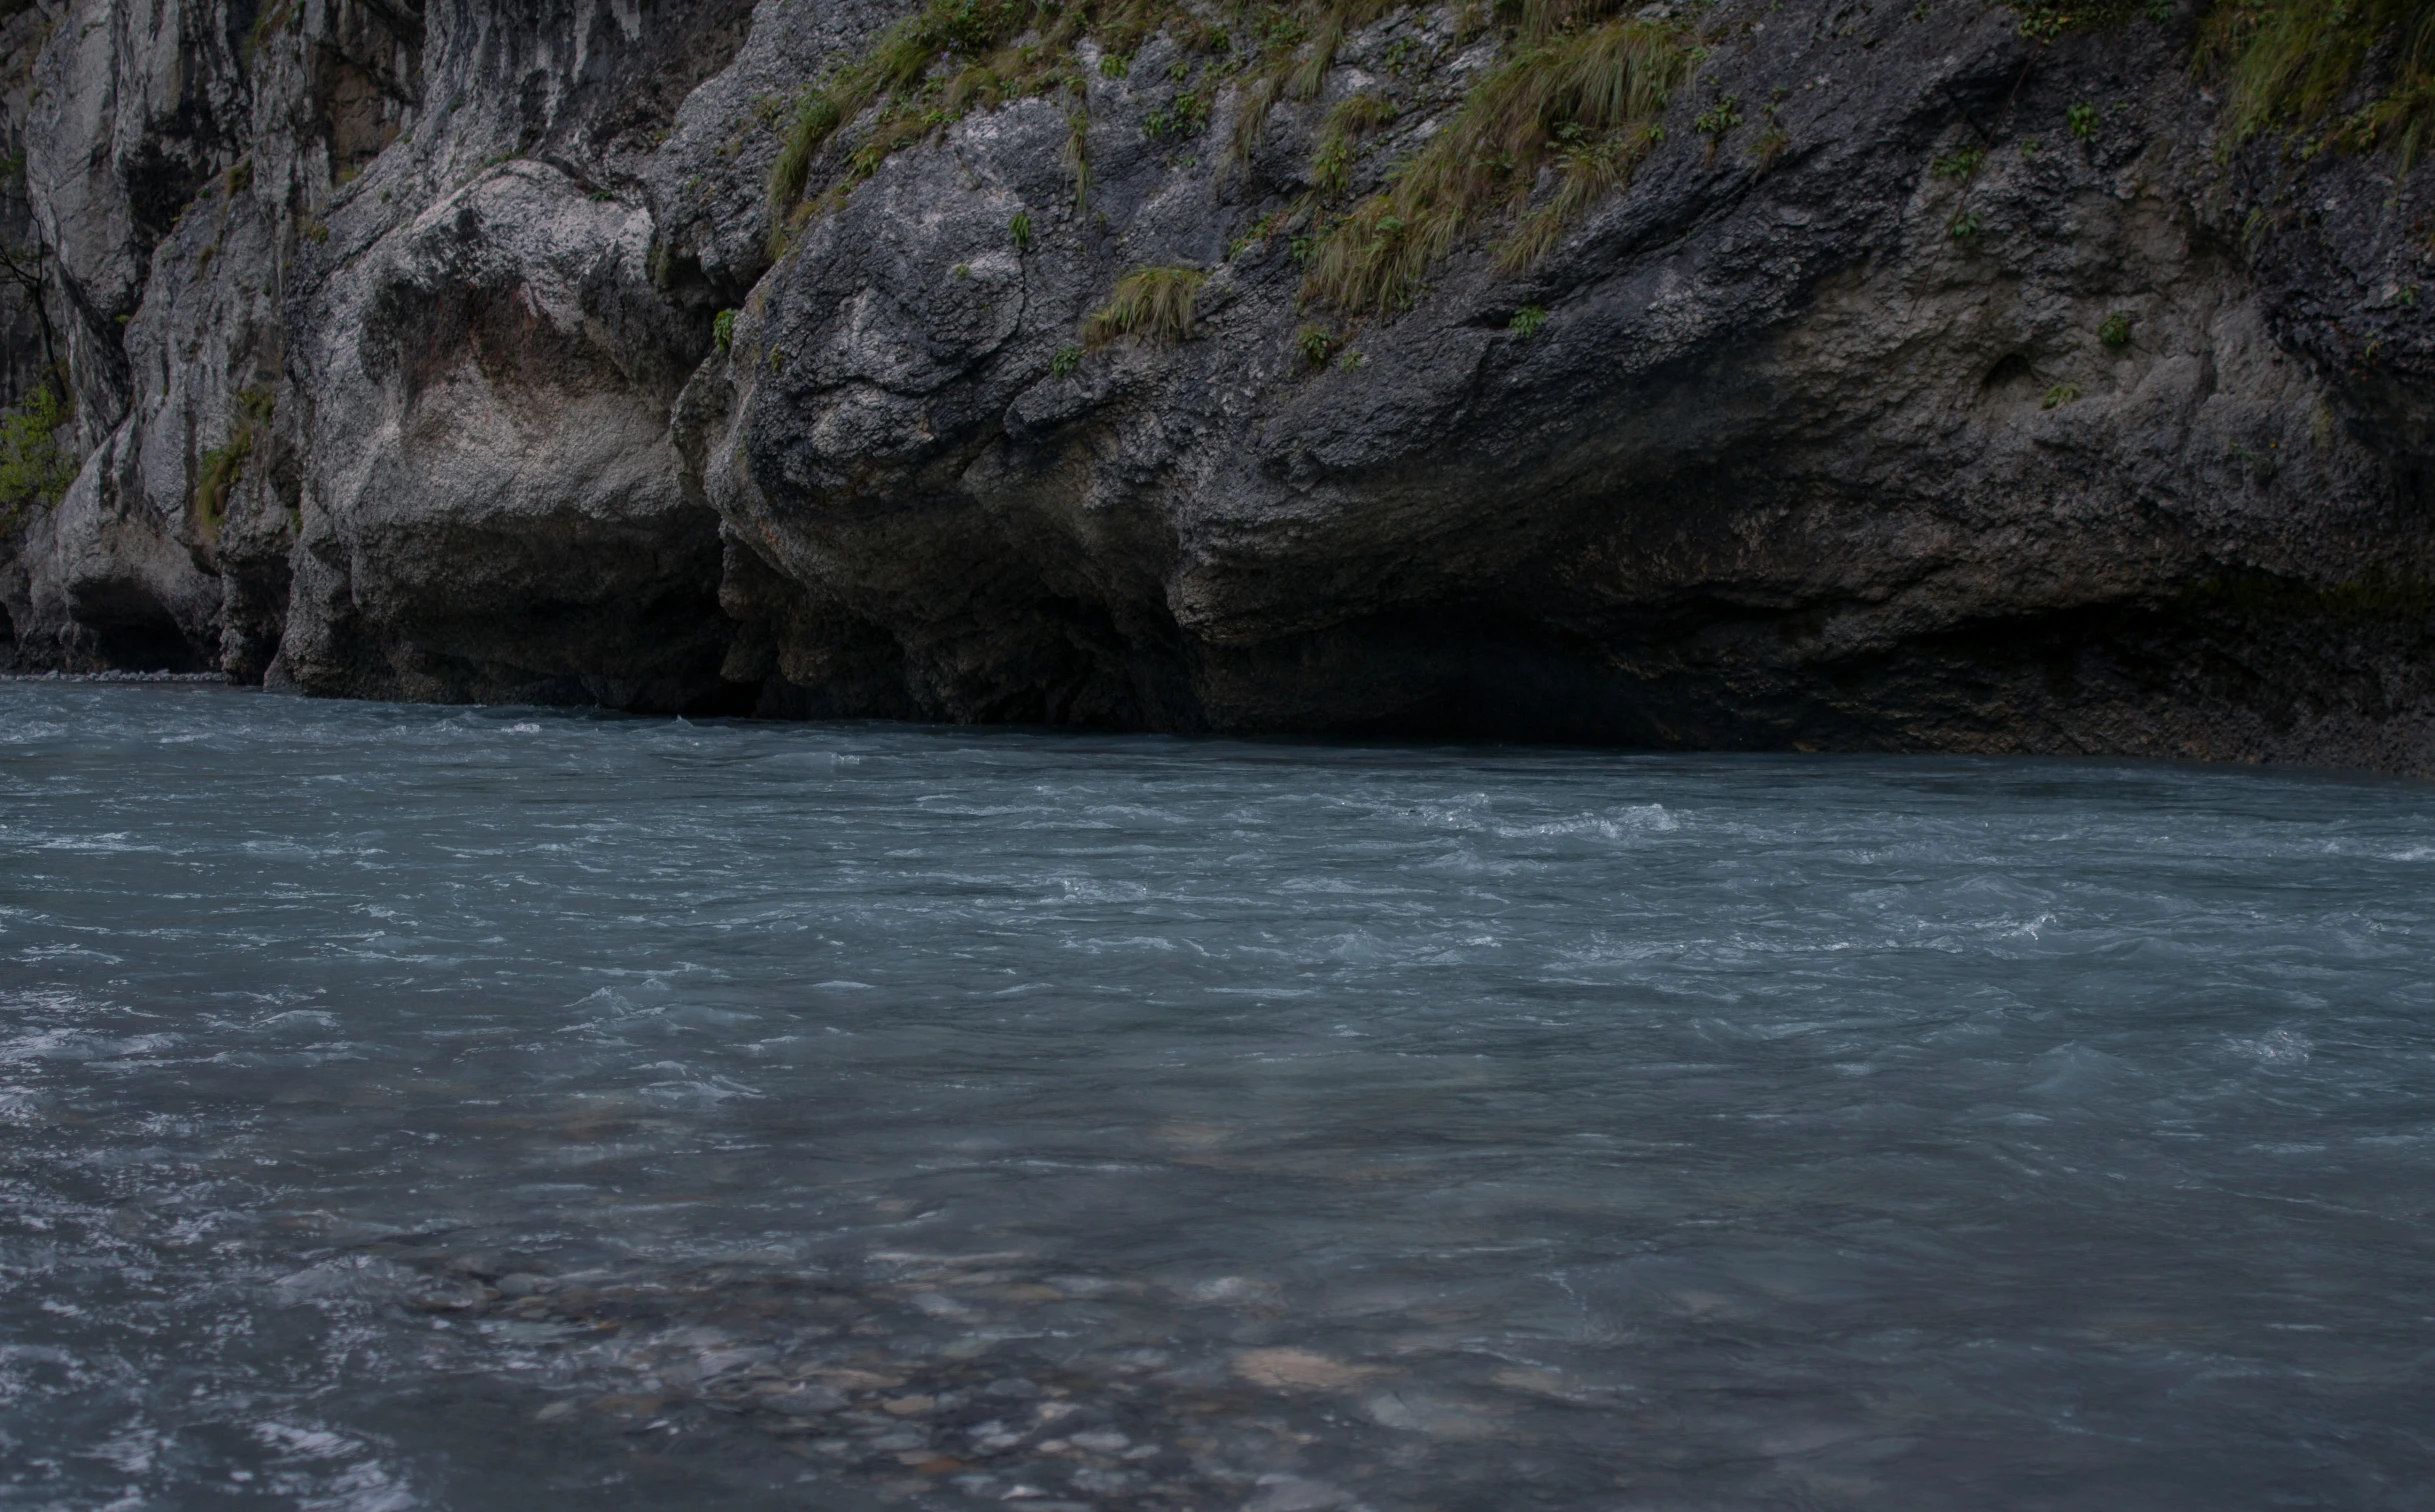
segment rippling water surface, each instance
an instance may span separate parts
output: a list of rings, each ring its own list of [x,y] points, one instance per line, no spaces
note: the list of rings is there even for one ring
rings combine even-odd
[[[0,685],[0,1507],[1221,1509],[1266,1512],[1753,1508],[2435,1507],[2435,789],[2391,781],[2159,766],[1290,745],[879,727],[748,726],[303,702],[205,689]]]

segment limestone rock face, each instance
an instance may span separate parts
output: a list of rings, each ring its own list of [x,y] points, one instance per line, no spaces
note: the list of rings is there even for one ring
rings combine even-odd
[[[2189,66],[2191,15],[2037,44],[2003,8],[1716,4],[1681,18],[1702,47],[1637,169],[1517,269],[1494,222],[1460,235],[1408,307],[1348,315],[1307,297],[1309,240],[1442,129],[1506,44],[1453,7],[1389,10],[1276,95],[1258,132],[1259,69],[1208,40],[1221,12],[1155,27],[1112,54],[1086,29],[1052,88],[971,103],[942,64],[929,117],[877,148],[868,112],[813,155],[809,215],[772,205],[769,170],[808,85],[846,73],[913,7],[883,0],[40,1],[6,27],[20,216],[44,251],[43,320],[3,311],[13,374],[46,328],[70,379],[77,481],[6,526],[0,590],[19,667],[182,666],[323,694],[1248,731],[1433,732],[1670,745],[2114,753],[2303,761],[2435,773],[2435,300],[2420,302],[2428,181],[2391,158],[2228,144],[2217,100]],[[1131,270],[1197,269],[1190,335],[1081,346],[1078,330]],[[1331,110],[1364,93],[1393,115],[1322,172]]]

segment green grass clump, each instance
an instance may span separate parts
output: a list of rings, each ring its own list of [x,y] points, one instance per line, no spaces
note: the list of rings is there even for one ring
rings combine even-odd
[[[1509,269],[1524,268],[1551,247],[1567,222],[1625,179],[1662,133],[1656,123],[1673,89],[1689,74],[1693,60],[1684,32],[1670,23],[1623,19],[1527,43],[1475,85],[1453,118],[1404,164],[1387,188],[1358,204],[1317,245],[1303,282],[1303,300],[1356,312],[1405,308],[1463,233],[1496,212],[1523,210],[1538,171],[1552,162],[1560,169],[1555,194],[1524,217],[1500,258]]]
[[[1087,201],[1089,168],[1083,143],[1085,82],[1077,48],[1086,37],[1098,44],[1103,75],[1126,79],[1143,40],[1163,28],[1176,36],[1187,54],[1167,71],[1176,84],[1191,83],[1194,56],[1221,60],[1146,123],[1153,138],[1191,138],[1208,129],[1218,78],[1240,74],[1244,80],[1237,122],[1224,162],[1229,168],[1256,146],[1270,108],[1289,91],[1299,98],[1316,93],[1347,30],[1366,23],[1406,0],[1306,0],[1254,9],[1242,0],[1229,0],[1222,13],[1250,44],[1244,50],[1226,27],[1194,11],[1182,0],[929,0],[922,10],[882,32],[862,56],[797,98],[769,174],[768,196],[779,221],[772,234],[774,251],[783,245],[804,214],[836,203],[891,155],[968,115],[1019,98],[1065,93],[1074,100],[1076,127],[1068,152],[1082,201]],[[826,172],[826,187],[815,186],[815,172],[841,136],[854,139]]]
[[[1223,174],[1247,161],[1263,140],[1267,119],[1279,98],[1309,99],[1318,93],[1345,35],[1391,11],[1399,0],[1325,0],[1320,4],[1291,8],[1271,4],[1260,13],[1251,30],[1252,53],[1244,64],[1246,75],[1234,124],[1220,167]]]
[[[1152,140],[1196,138],[1208,128],[1212,103],[1206,90],[1196,89],[1180,92],[1170,104],[1150,114],[1144,122],[1145,133]]]
[[[714,316],[712,331],[714,345],[717,350],[723,352],[732,348],[734,328],[738,313],[735,309],[723,309]]]
[[[2130,315],[2124,312],[2114,312],[2105,317],[2099,324],[2097,333],[2102,344],[2110,349],[2118,349],[2130,343],[2132,332],[2132,320]]]
[[[1383,96],[1369,91],[1348,96],[1329,111],[1322,124],[1319,143],[1311,162],[1312,181],[1322,194],[1339,194],[1347,187],[1358,144],[1365,137],[1393,121],[1397,113],[1393,103]]]
[[[1156,266],[1136,269],[1118,280],[1108,301],[1084,319],[1079,335],[1085,349],[1096,349],[1121,336],[1140,336],[1159,344],[1174,344],[1192,336],[1197,295],[1207,276],[1203,270],[1184,266]]]
[[[866,177],[889,152],[972,108],[984,108],[1009,95],[1040,92],[1068,81],[1066,50],[1079,32],[1079,13],[1069,13],[1045,27],[1057,45],[1016,51],[1006,45],[1039,22],[1046,7],[1029,0],[932,0],[924,9],[885,31],[862,58],[802,97],[771,168],[769,186],[772,203],[782,210],[800,202],[808,192],[813,162],[831,139],[873,105],[888,101],[896,106],[850,166],[856,177]],[[942,103],[922,109],[917,98],[938,63],[959,58],[969,64],[947,83]],[[877,160],[868,156],[873,145],[880,148]]]
[[[1335,347],[1337,339],[1334,334],[1319,326],[1306,325],[1297,332],[1296,345],[1307,363],[1324,368]]]
[[[226,503],[251,453],[253,438],[249,430],[239,429],[223,446],[205,451],[200,458],[192,508],[197,525],[206,540],[216,540],[225,519]]]
[[[54,506],[74,481],[79,461],[71,450],[58,444],[57,433],[70,419],[69,408],[58,385],[46,379],[0,414],[0,528],[13,526],[29,506]]]
[[[1942,179],[1970,179],[1976,175],[1986,156],[1985,147],[1971,143],[1951,153],[1936,157],[1931,166],[1932,176]]]
[[[256,387],[243,391],[238,397],[238,409],[227,440],[219,447],[207,450],[200,456],[192,505],[197,528],[205,541],[216,541],[226,517],[226,505],[255,446],[259,433],[267,426],[275,400],[270,390]]]
[[[1526,305],[1517,309],[1509,321],[1509,329],[1524,340],[1534,336],[1545,326],[1549,316],[1545,307]]]
[[[2227,70],[2232,81],[2231,121],[2238,140],[2269,129],[2318,134],[2303,150],[2333,147],[2362,152],[2388,142],[2397,147],[2405,173],[2425,150],[2435,129],[2435,0],[2226,0],[2215,7],[2202,34],[2201,61]],[[2376,93],[2360,101],[2362,80],[2373,64],[2383,68]]]

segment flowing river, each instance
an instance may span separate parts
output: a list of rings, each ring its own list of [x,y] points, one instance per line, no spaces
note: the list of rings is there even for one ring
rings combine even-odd
[[[754,725],[288,700],[213,688],[0,684],[0,1508],[813,1508],[1394,1512],[2435,1508],[2435,788],[2388,779],[2168,765],[1249,742],[863,725]]]

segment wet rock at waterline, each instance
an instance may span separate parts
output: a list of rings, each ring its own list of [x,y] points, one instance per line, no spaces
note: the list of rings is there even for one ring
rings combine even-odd
[[[64,365],[73,484],[10,512],[0,543],[7,658],[20,668],[204,670],[323,695],[1228,730],[1445,731],[1678,745],[2143,753],[2435,770],[2425,317],[2416,298],[2425,178],[2382,156],[2236,145],[2216,88],[2191,72],[2189,6],[2047,40],[2006,7],[1657,6],[1583,20],[1677,49],[1665,101],[1585,147],[1557,142],[1407,282],[1359,296],[1313,279],[1415,230],[1371,200],[1527,43],[1455,6],[1249,20],[1179,8],[1053,24],[1018,58],[943,30],[920,110],[865,96],[801,164],[803,210],[770,179],[814,81],[845,81],[912,8],[888,3],[557,5],[35,1],[0,28],[24,173],[3,209],[40,250],[44,316],[10,315],[11,371]],[[1186,281],[1184,324],[1083,339],[1143,269]]]

